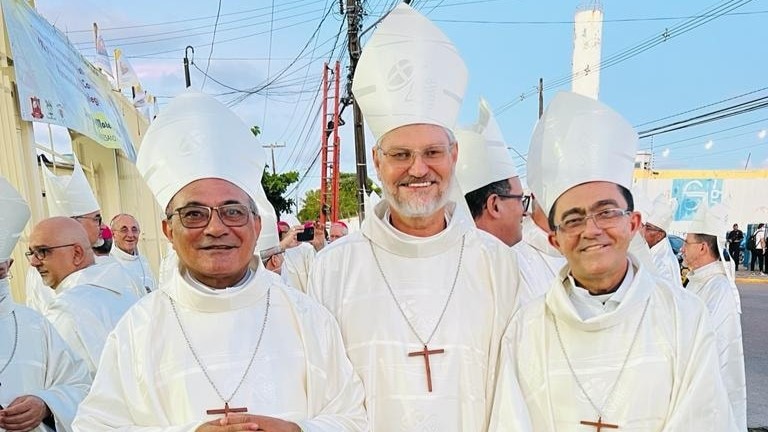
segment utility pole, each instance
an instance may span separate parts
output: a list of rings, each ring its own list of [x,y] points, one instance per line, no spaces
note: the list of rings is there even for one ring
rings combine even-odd
[[[188,54],[191,49],[192,55],[192,63],[194,63],[194,48],[191,46],[187,46],[185,49],[185,55],[183,60],[185,79],[186,88],[189,88],[191,86],[191,82],[189,69],[190,59]]]
[[[347,81],[347,93],[353,107],[354,131],[356,162],[357,194],[358,216],[361,223],[365,217],[365,211],[364,204],[367,175],[366,150],[362,113],[352,93],[352,82],[358,61],[361,54],[360,37],[359,33],[362,27],[362,22],[363,11],[361,6],[359,0],[347,0],[348,42],[348,49],[350,57],[348,80]]]
[[[262,145],[263,148],[269,148],[271,151],[272,167],[273,175],[276,175],[276,169],[275,162],[274,149],[276,148],[280,148],[285,147],[285,144],[281,144],[273,143],[272,144]]]

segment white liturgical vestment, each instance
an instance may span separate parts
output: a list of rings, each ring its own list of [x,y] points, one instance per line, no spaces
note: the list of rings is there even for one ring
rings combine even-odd
[[[714,334],[706,309],[700,300],[685,290],[664,289],[656,277],[632,257],[632,266],[620,288],[603,300],[606,312],[590,314],[583,320],[570,298],[579,296],[571,285],[568,266],[563,269],[545,296],[534,300],[522,308],[511,321],[502,341],[500,369],[490,431],[593,431],[595,426],[581,425],[582,421],[597,422],[599,414],[584,394],[585,391],[602,412],[602,422],[617,425],[620,431],[645,432],[673,432],[691,431],[728,432],[736,430],[718,365]],[[583,387],[581,391],[576,376]]]
[[[519,292],[519,274],[516,259],[507,246],[491,235],[476,228],[466,209],[451,203],[446,214],[447,228],[438,234],[427,238],[413,237],[398,231],[389,224],[388,201],[381,201],[362,225],[361,231],[348,235],[343,242],[334,242],[319,253],[310,277],[310,293],[329,309],[339,322],[347,352],[365,387],[367,408],[372,431],[486,431],[491,401],[499,340],[505,324],[517,308],[519,300],[531,297],[527,291]],[[425,357],[408,354],[424,350],[420,337],[431,350],[445,350],[428,356],[432,387],[429,393]],[[455,288],[446,307],[455,280]]]
[[[45,285],[40,275],[35,267],[29,266],[27,269],[25,287],[26,294],[25,302],[26,306],[42,314],[45,314],[56,293],[49,287]]]
[[[530,217],[525,217],[522,224],[523,228],[523,239],[512,247],[518,254],[522,278],[534,296],[544,295],[561,268],[567,263],[559,251],[549,244],[547,233],[534,223]]]
[[[15,312],[18,328],[18,344],[14,355],[4,372],[0,376],[0,406],[6,407],[18,397],[26,395],[37,396],[45,402],[53,415],[57,432],[72,432],[71,426],[78,405],[88,392],[90,381],[89,373],[83,362],[67,345],[46,319],[38,313],[25,307],[13,303],[9,294],[0,304],[0,367],[6,363],[12,351],[15,329],[12,312]],[[49,432],[53,430],[42,423],[32,431],[40,432]]]
[[[668,238],[665,237],[650,249],[651,256],[660,277],[671,282],[672,286],[682,288],[682,281],[679,263],[675,255]]]
[[[132,291],[120,291],[112,287],[117,285],[126,286],[110,279],[110,276],[125,274],[117,263],[111,264],[95,264],[73,273],[62,280],[56,288],[56,294],[45,315],[73,350],[84,360],[91,374],[95,374],[103,347],[108,335],[123,315],[138,299]],[[121,272],[113,272],[110,266],[117,266]]]
[[[307,292],[308,279],[311,268],[315,260],[316,251],[310,243],[306,242],[300,242],[299,245],[285,250],[284,255],[284,260],[281,271],[281,277],[286,284],[297,289],[305,293]]]
[[[155,279],[147,259],[142,254],[130,254],[124,251],[117,246],[113,246],[110,252],[110,256],[116,260],[136,282],[139,286],[143,287],[146,293],[154,291],[156,287]]]
[[[242,285],[216,294],[205,287],[194,286],[177,270],[161,281],[159,289],[145,297],[132,308],[110,336],[91,391],[81,406],[74,424],[77,431],[87,432],[117,429],[124,431],[193,431],[204,422],[219,419],[223,415],[207,415],[206,410],[223,408],[224,402],[218,395],[211,382],[217,386],[225,397],[231,396],[242,379],[242,385],[231,398],[230,408],[245,407],[252,414],[275,417],[296,423],[305,431],[367,431],[362,386],[345,354],[337,324],[329,313],[306,295],[275,281],[262,266]],[[262,341],[248,370],[264,320],[268,294],[270,304]],[[191,344],[211,377],[209,381],[190,350]],[[172,298],[178,313],[178,321],[174,312]],[[182,327],[190,339],[187,344]]]
[[[690,271],[688,275],[689,282],[686,287],[688,291],[700,297],[706,305],[709,311],[716,334],[720,368],[738,426],[740,431],[747,430],[747,414],[745,366],[742,339],[741,316],[731,291],[731,285],[720,261],[716,261],[698,269]]]

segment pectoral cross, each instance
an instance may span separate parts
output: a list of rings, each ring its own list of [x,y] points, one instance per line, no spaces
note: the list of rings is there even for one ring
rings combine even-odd
[[[211,409],[206,411],[207,414],[224,414],[226,418],[230,413],[245,413],[249,410],[245,407],[237,408],[230,408],[226,401],[223,409]]]
[[[424,345],[423,350],[408,353],[408,357],[424,356],[428,389],[429,392],[432,392],[432,388],[431,371],[430,366],[429,355],[434,354],[440,354],[444,353],[444,349],[430,350],[428,349],[427,345]]]
[[[596,428],[596,432],[600,432],[602,428],[618,429],[620,427],[617,425],[613,424],[603,423],[601,417],[599,417],[597,422],[584,421],[580,421],[580,424],[585,425],[592,426]]]

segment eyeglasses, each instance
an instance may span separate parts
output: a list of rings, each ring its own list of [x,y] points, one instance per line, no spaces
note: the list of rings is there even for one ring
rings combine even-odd
[[[103,224],[102,223],[102,215],[98,214],[94,216],[73,216],[72,219],[85,219],[92,220],[98,224],[99,225]]]
[[[193,205],[182,207],[175,210],[173,214],[167,215],[168,221],[177,214],[182,224],[185,228],[203,228],[209,225],[211,219],[213,210],[215,210],[224,225],[230,227],[238,227],[246,225],[249,220],[249,214],[254,213],[247,205],[241,204],[227,204],[225,205],[212,207]]]
[[[531,197],[530,195],[503,194],[495,194],[503,199],[516,199],[520,200],[524,213],[528,211],[530,203]]]
[[[632,213],[628,210],[620,209],[607,209],[596,213],[579,216],[574,216],[566,218],[561,224],[555,227],[555,229],[565,234],[572,235],[579,234],[585,230],[588,219],[592,219],[595,225],[601,229],[609,229],[617,226],[623,217]]]
[[[118,232],[125,235],[129,233],[135,234],[139,234],[140,233],[140,229],[136,227],[129,228],[127,227],[123,227],[119,229]]]
[[[379,152],[388,158],[394,166],[401,167],[408,167],[412,165],[417,155],[420,155],[425,164],[432,165],[437,165],[445,162],[452,146],[452,145],[442,145],[429,147],[423,150],[414,150],[402,148],[396,148],[385,150],[379,146],[378,148]]]
[[[686,240],[683,240],[684,244],[687,245],[702,244],[705,242],[690,242]]]
[[[645,229],[649,231],[664,232],[664,230],[648,223],[645,223],[644,226]]]
[[[31,261],[32,255],[40,261],[45,260],[51,252],[56,249],[61,248],[74,246],[77,244],[64,244],[66,245],[52,246],[47,246],[30,249],[23,254],[27,257],[27,259]]]

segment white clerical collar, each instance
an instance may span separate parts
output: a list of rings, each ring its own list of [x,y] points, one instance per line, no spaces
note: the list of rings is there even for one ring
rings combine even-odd
[[[413,236],[403,232],[398,229],[392,225],[391,220],[391,211],[388,206],[381,219],[385,226],[396,236],[400,239],[406,241],[416,241],[422,238],[421,237]],[[446,229],[450,223],[451,215],[446,211],[444,214]]]
[[[211,294],[216,294],[214,295],[229,293],[229,294],[241,291],[252,279],[254,274],[249,267],[243,278],[232,286],[221,289],[212,288],[195,279],[186,268],[183,271],[183,279],[191,286],[202,293]]]
[[[137,249],[135,254],[131,254],[121,249],[116,245],[111,248],[110,254],[116,258],[127,261],[133,261],[139,259],[139,254]]]
[[[717,274],[721,274],[725,275],[725,270],[723,266],[722,261],[717,260],[698,268],[694,270],[690,270],[686,277],[693,282],[700,282],[711,277],[712,276]]]
[[[563,284],[568,293],[568,296],[582,319],[586,319],[606,313],[617,309],[626,295],[629,287],[634,279],[635,270],[631,260],[627,259],[628,263],[627,271],[617,290],[611,293],[599,295],[591,295],[588,290],[578,286],[569,270],[567,277],[563,280]]]

